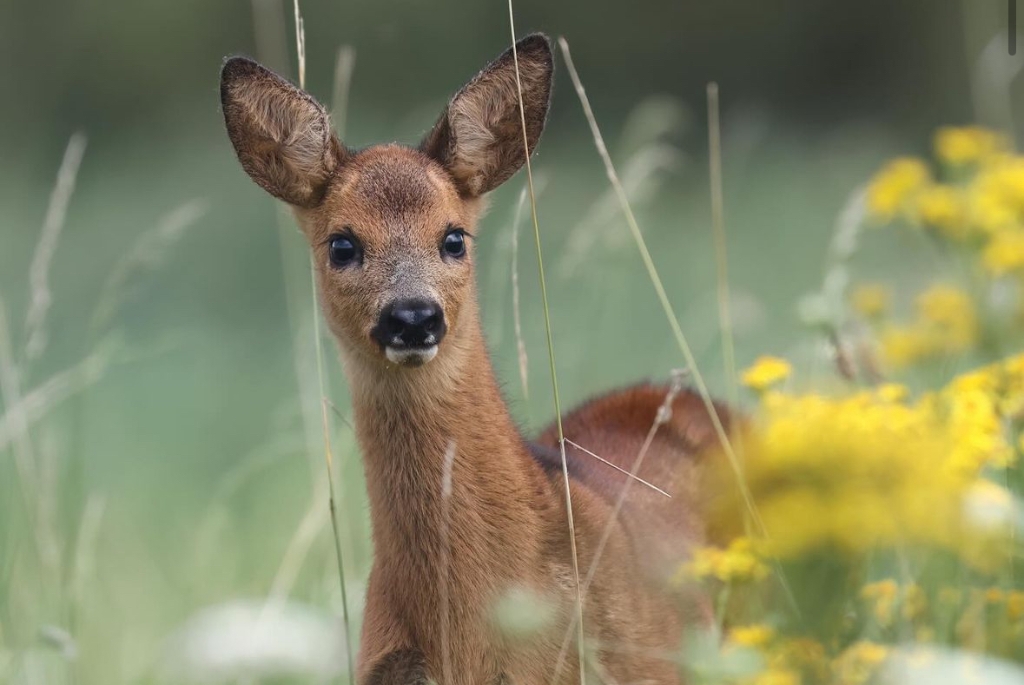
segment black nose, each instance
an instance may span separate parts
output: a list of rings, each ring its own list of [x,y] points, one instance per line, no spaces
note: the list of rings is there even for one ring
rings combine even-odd
[[[417,299],[396,301],[385,307],[373,332],[375,339],[384,347],[428,347],[440,343],[446,331],[443,313],[439,305],[433,302]]]

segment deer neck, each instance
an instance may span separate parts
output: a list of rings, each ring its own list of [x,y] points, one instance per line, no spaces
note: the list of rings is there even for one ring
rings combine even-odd
[[[353,395],[357,433],[363,455],[371,511],[376,567],[397,592],[409,591],[411,600],[423,607],[435,595],[442,575],[450,580],[450,596],[464,598],[492,582],[492,591],[501,591],[500,584],[521,580],[535,552],[545,499],[544,477],[529,455],[503,401],[486,352],[476,313],[460,333],[444,341],[450,346],[433,361],[418,369],[386,368],[380,364],[347,363]],[[477,597],[480,606],[487,600]]]

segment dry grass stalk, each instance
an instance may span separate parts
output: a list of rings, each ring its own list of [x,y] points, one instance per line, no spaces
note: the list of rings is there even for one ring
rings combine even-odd
[[[580,582],[576,537],[569,478],[562,421],[551,325],[536,203],[525,113],[514,23],[513,1],[508,0],[509,21],[515,72],[528,185],[531,202],[531,215],[533,223],[547,344],[550,371],[566,503],[567,521],[569,532],[575,594],[579,670],[581,685],[585,685],[585,654],[582,593]]]
[[[620,225],[610,220],[619,204],[613,188],[607,188],[591,206],[584,216],[569,232],[565,247],[558,266],[559,275],[564,278],[571,277],[586,264],[598,244],[603,243],[609,247],[620,247]],[[680,163],[682,156],[679,150],[673,146],[662,142],[655,142],[640,148],[625,161],[622,182],[627,197],[634,201],[644,201],[653,195],[659,183],[658,173],[676,168]]]
[[[596,547],[584,581],[582,590],[583,602],[593,580],[600,561],[615,524],[619,522],[619,516],[633,480],[640,480],[637,476],[658,430],[663,425],[671,420],[673,403],[683,388],[684,371],[673,370],[670,385],[640,448],[627,474],[630,477],[625,480],[613,506]],[[561,669],[574,628],[571,624],[567,629],[556,665],[556,680]]]
[[[443,463],[441,490],[444,516],[442,517],[443,525],[441,532],[442,538],[442,555],[439,582],[441,593],[440,601],[441,607],[441,624],[440,628],[441,644],[446,647],[450,644],[451,621],[450,610],[449,570],[450,562],[450,509],[453,484],[453,471],[457,450],[455,442],[451,440],[447,447]],[[442,656],[442,683],[455,683],[452,670],[450,651],[445,647]]]
[[[107,354],[101,351],[94,353],[74,366],[51,376],[48,380],[21,396],[19,400],[11,404],[5,403],[5,411],[0,416],[0,452],[11,447],[21,432],[30,429],[32,425],[42,419],[55,407],[99,380],[108,364]],[[0,339],[2,339],[4,322],[0,320]],[[4,366],[0,362],[0,370]]]
[[[597,150],[603,161],[608,178],[615,190],[628,225],[639,250],[648,274],[669,323],[677,344],[685,359],[687,366],[711,420],[720,443],[736,476],[747,509],[759,532],[764,533],[764,529],[742,472],[742,466],[734,450],[715,407],[691,349],[681,328],[629,203],[628,198],[616,172],[582,84],[573,64],[568,44],[561,36],[558,41],[573,83],[592,133]]]
[[[310,504],[289,541],[271,585],[263,607],[268,611],[287,600],[314,542],[324,528],[325,521],[323,506],[327,488],[322,486],[313,494]]]
[[[96,561],[98,557],[99,535],[102,522],[106,509],[106,500],[104,496],[93,493],[88,496],[81,517],[74,553],[71,578],[69,582],[70,602],[74,612],[78,614],[86,594],[87,583],[94,577],[96,570]]]
[[[724,215],[723,175],[719,95],[718,83],[709,83],[707,89],[709,137],[709,171],[713,233],[716,262],[716,288],[722,341],[724,370],[729,402],[735,407],[738,402],[736,368],[730,300],[727,248]]]
[[[352,77],[355,65],[356,51],[351,45],[344,45],[338,48],[336,57],[332,103],[332,114],[335,131],[341,140],[345,140],[348,108]]]
[[[195,198],[180,205],[162,217],[153,228],[141,234],[126,253],[115,264],[101,289],[91,324],[91,329],[94,334],[102,329],[112,320],[118,309],[131,299],[134,281],[140,274],[157,269],[166,258],[172,248],[182,237],[188,229],[196,224],[208,211],[208,201]]]
[[[27,501],[31,521],[35,519],[32,507],[37,497],[39,485],[37,475],[35,454],[20,388],[20,374],[14,358],[14,353],[6,307],[0,299],[0,397],[4,401],[5,411],[0,428],[6,426],[10,444],[13,448],[15,465],[20,481],[20,488]]]
[[[518,368],[524,401],[529,403],[528,379],[529,359],[522,331],[518,260],[519,246],[519,240],[518,229],[522,210],[527,194],[528,189],[525,185],[518,198],[512,228],[512,259],[511,274],[513,309],[514,334],[517,352]]]
[[[643,485],[671,499],[671,495],[662,489],[611,462],[573,441],[567,438],[565,442],[586,454],[600,461],[610,467]]]
[[[280,73],[286,73],[289,69],[288,42],[285,24],[286,11],[283,0],[251,0],[256,51],[260,61]]]
[[[318,303],[314,265],[310,256],[310,270],[313,316],[313,327],[319,388],[321,415],[321,423],[323,432],[329,512],[334,546],[339,574],[339,583],[342,603],[343,619],[346,633],[345,644],[350,682],[354,683],[354,662],[351,641],[351,625],[346,586],[344,560],[337,517],[337,502],[334,485],[333,460],[330,437],[331,428],[328,413],[328,406],[333,406],[327,395],[323,358],[322,339],[320,328],[320,311]]]
[[[300,88],[305,89],[306,61],[304,23],[299,6],[299,0],[293,0],[296,38],[296,44],[298,59],[298,76]]]
[[[324,367],[315,271],[311,254],[309,263],[313,317],[313,329],[316,357],[316,367],[319,385],[321,423],[323,435],[327,484],[328,504],[333,540],[338,568],[343,617],[346,635],[345,643],[349,681],[354,684],[354,662],[351,641],[351,624],[348,605],[344,560],[337,517],[337,503],[334,485],[333,460],[330,438],[331,428],[327,409],[330,401],[327,395]],[[306,56],[305,45],[304,24],[299,8],[299,0],[294,0],[295,23],[300,87],[305,89]],[[349,78],[343,84],[347,102],[347,85]]]
[[[46,317],[52,303],[52,294],[49,287],[49,275],[53,257],[66,221],[67,209],[74,189],[87,141],[86,136],[80,132],[71,135],[49,201],[42,228],[29,271],[30,299],[25,325],[25,355],[28,360],[37,359],[45,349],[47,338],[45,327]]]

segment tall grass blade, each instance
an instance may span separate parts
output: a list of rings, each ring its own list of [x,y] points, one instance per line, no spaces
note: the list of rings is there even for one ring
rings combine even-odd
[[[669,300],[667,294],[610,157],[588,99],[572,60],[567,41],[561,36],[558,42],[593,136],[596,148],[603,161],[608,178],[615,190],[627,222],[678,346],[686,362],[724,453],[734,474],[749,520],[758,534],[767,539],[768,533],[759,514],[743,472],[742,465],[725,430],[695,359]],[[799,613],[793,593],[780,567],[777,562],[773,567],[776,576],[794,612]]]
[[[712,222],[716,263],[716,287],[722,342],[724,371],[729,403],[735,407],[738,402],[736,367],[732,320],[730,309],[730,293],[728,271],[728,261],[724,215],[724,209],[721,132],[718,83],[711,82],[707,87],[709,142],[709,175],[711,199]]]
[[[25,325],[25,357],[29,360],[37,359],[44,351],[47,341],[45,321],[53,300],[49,285],[49,275],[53,257],[65,224],[67,209],[76,184],[77,177],[86,147],[87,139],[83,133],[79,132],[72,135],[66,148],[50,198],[43,225],[29,271],[30,299]]]
[[[340,139],[344,142],[346,132],[348,108],[352,77],[355,65],[356,51],[351,45],[343,45],[338,49],[335,66],[335,72],[332,103],[332,112],[335,131]]]
[[[512,230],[512,257],[511,276],[513,307],[514,336],[516,343],[518,367],[524,402],[529,403],[528,377],[529,363],[528,355],[522,331],[519,278],[519,226],[522,210],[529,187],[524,187],[519,195],[514,216]]]
[[[279,73],[287,73],[290,69],[284,0],[251,0],[256,53],[262,63]]]
[[[554,405],[564,485],[575,591],[579,669],[580,681],[581,685],[585,685],[585,654],[582,595],[581,591],[576,536],[561,414],[561,407],[558,386],[551,325],[536,203],[526,124],[515,32],[513,4],[512,0],[508,0],[509,20],[515,69],[517,91],[526,163],[527,179],[531,202],[531,216],[533,224],[544,318]]]
[[[167,256],[171,247],[180,240],[184,233],[204,216],[208,209],[207,200],[195,199],[184,203],[161,218],[154,228],[142,233],[112,268],[101,289],[90,325],[90,334],[95,335],[110,323],[119,308],[131,299],[137,276],[147,271],[155,270]]]
[[[604,163],[607,176],[615,189],[628,225],[639,250],[647,272],[669,323],[676,342],[692,375],[722,448],[736,474],[741,493],[750,515],[762,534],[764,529],[742,472],[742,468],[712,400],[704,379],[697,366],[696,361],[676,316],[631,208],[627,197],[616,172],[587,97],[572,60],[568,44],[561,36],[558,42],[593,136],[596,148]]]
[[[300,11],[299,0],[293,0],[295,29],[296,37],[296,46],[298,58],[298,76],[300,88],[305,89],[306,63],[305,37],[304,30],[304,22]]]
[[[638,474],[659,428],[671,419],[671,408],[676,398],[683,388],[683,372],[674,372],[670,386],[660,406],[640,448],[627,474],[627,478],[618,494],[594,551],[583,585],[584,598],[594,578],[605,548],[616,525],[620,520],[620,513],[634,479],[639,480]],[[557,661],[560,669],[572,630],[570,624]]]
[[[312,282],[312,296],[317,368],[320,386],[321,406],[321,415],[325,452],[326,474],[328,482],[328,498],[333,540],[339,573],[339,582],[341,594],[343,619],[346,631],[345,643],[350,683],[355,684],[353,652],[351,642],[351,625],[345,576],[345,568],[337,519],[337,509],[333,471],[333,457],[330,438],[330,426],[327,412],[329,401],[326,392],[325,376],[323,364],[322,340],[319,321],[319,310],[315,277],[315,268],[311,258],[310,266]]]

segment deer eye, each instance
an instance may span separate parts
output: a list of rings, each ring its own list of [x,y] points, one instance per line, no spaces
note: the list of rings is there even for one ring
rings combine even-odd
[[[329,243],[329,257],[331,265],[337,268],[341,268],[357,262],[360,258],[362,252],[357,240],[352,236],[344,235],[335,235],[330,238]]]
[[[444,255],[455,258],[460,258],[464,257],[466,253],[465,238],[465,231],[460,228],[450,228],[446,234],[442,242],[442,251]]]

